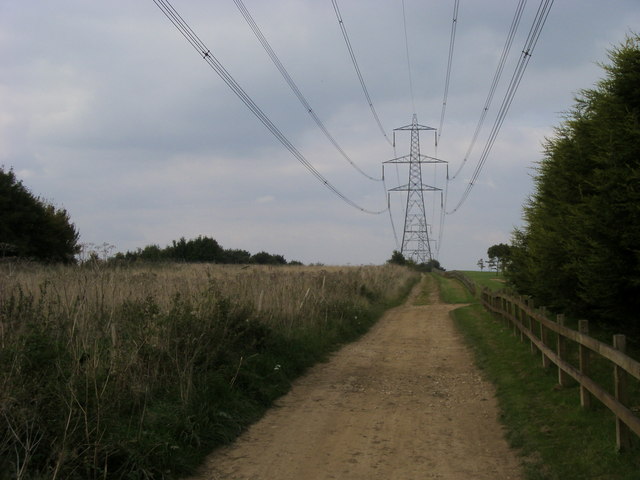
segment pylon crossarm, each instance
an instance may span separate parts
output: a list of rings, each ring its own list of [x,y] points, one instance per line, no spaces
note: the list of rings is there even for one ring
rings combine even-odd
[[[398,131],[403,130],[401,131],[420,130],[436,130],[435,128],[419,124],[410,124],[412,125],[408,125],[394,129],[394,131]]]
[[[421,186],[415,185],[412,184],[411,186],[407,185],[405,185],[389,189],[389,191],[442,191],[442,189],[428,185],[422,184]]]
[[[390,160],[384,161],[385,164],[392,163],[413,163],[418,164],[418,163],[422,164],[427,163],[448,163],[448,162],[437,158],[424,155],[421,155],[417,158],[412,157],[412,155],[406,155],[404,156],[398,157]]]

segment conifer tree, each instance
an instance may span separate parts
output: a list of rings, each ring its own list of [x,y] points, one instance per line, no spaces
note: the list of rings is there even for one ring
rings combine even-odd
[[[544,156],[537,168],[535,191],[524,207],[526,224],[522,230],[514,232],[508,277],[522,293],[531,294],[541,302],[573,314],[598,318],[610,324],[634,323],[640,304],[640,36],[634,35],[609,52],[610,64],[603,66],[606,75],[594,88],[581,91],[572,110],[567,113],[564,122],[546,142]]]
[[[56,208],[52,205],[33,195],[16,177],[13,170],[6,171],[0,166],[0,257],[13,256],[41,261],[70,263],[75,262],[75,256],[79,250],[78,240],[79,235],[72,223],[66,210]]]

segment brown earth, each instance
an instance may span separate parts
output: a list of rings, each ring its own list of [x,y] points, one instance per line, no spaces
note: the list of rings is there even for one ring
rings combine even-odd
[[[471,353],[454,327],[449,312],[460,305],[441,304],[435,293],[430,296],[432,304],[423,306],[412,305],[417,289],[405,305],[388,311],[366,336],[335,353],[328,363],[319,364],[295,383],[290,393],[281,398],[263,418],[249,429],[231,446],[218,450],[207,459],[200,474],[192,480],[259,480],[382,479],[386,480],[447,479],[522,479],[522,472],[515,454],[505,440],[492,385],[485,380],[474,365]]]

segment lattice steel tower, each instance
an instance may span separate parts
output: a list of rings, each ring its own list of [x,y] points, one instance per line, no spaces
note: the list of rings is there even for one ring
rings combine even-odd
[[[407,191],[404,226],[401,253],[418,264],[425,263],[433,259],[429,236],[429,226],[426,219],[424,196],[425,191],[430,192],[441,191],[441,189],[422,183],[422,163],[447,163],[441,160],[420,154],[419,130],[436,130],[417,123],[417,115],[413,113],[412,124],[394,130],[394,145],[395,143],[395,132],[409,130],[411,134],[410,154],[390,160],[383,163],[409,163],[409,169],[408,184],[391,189],[390,191]]]

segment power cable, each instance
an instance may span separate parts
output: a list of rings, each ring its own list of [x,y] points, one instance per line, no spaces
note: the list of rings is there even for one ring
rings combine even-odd
[[[369,175],[356,165],[352,160],[345,152],[330,133],[310,105],[286,69],[269,43],[244,4],[241,0],[234,0],[234,2],[247,23],[248,23],[254,34],[263,47],[266,52],[304,108],[328,139],[347,162],[362,175],[371,180],[380,182],[383,178],[376,178]]]
[[[446,170],[446,179],[445,183],[444,196],[442,191],[441,193],[440,218],[439,223],[438,240],[436,246],[436,258],[438,258],[440,249],[442,243],[446,213],[446,206],[447,202],[449,181],[448,165],[447,163]]]
[[[405,48],[408,70],[409,84],[413,111],[414,115],[416,112],[414,92],[411,65],[409,49],[407,28],[406,15],[405,2],[406,1],[402,0],[403,25],[404,29]]]
[[[383,165],[383,171],[382,178],[384,190],[387,197],[387,209],[389,213],[389,217],[396,246],[397,250],[400,250],[401,248],[394,222],[392,212],[390,205],[390,195],[387,188],[385,180],[384,169],[384,163]]]
[[[445,80],[445,84],[442,107],[438,132],[436,138],[436,147],[439,142],[442,132],[446,108],[451,74],[453,57],[458,15],[459,5],[459,0],[454,0],[454,7],[452,24],[450,36],[450,40],[448,56],[447,68]],[[403,1],[404,6],[404,0]]]
[[[508,110],[511,104],[536,45],[553,4],[553,0],[541,0],[535,17],[527,38],[519,60],[500,108],[487,142],[482,153],[475,170],[460,200],[454,209],[446,214],[452,214],[456,212],[468,197],[484,165],[506,116]]]
[[[483,108],[473,136],[462,162],[459,167],[451,178],[451,181],[455,179],[461,171],[466,163],[475,145],[480,131],[482,127],[491,104],[500,79],[518,27],[526,4],[526,0],[519,0],[502,52],[497,68],[495,73]]]
[[[175,9],[168,0],[152,0],[183,36],[227,85],[261,122],[300,163],[322,184],[349,205],[365,213],[374,214],[383,214],[386,209],[378,211],[369,210],[362,207],[344,194],[331,183],[305,158],[257,105],[210,51],[210,50]]]
[[[376,122],[381,132],[389,144],[392,145],[392,143],[388,137],[383,127],[374,107],[356,59],[355,54],[350,42],[349,37],[336,0],[332,0],[332,2],[338,21],[341,30],[354,67],[360,82],[363,92]]]

